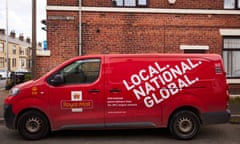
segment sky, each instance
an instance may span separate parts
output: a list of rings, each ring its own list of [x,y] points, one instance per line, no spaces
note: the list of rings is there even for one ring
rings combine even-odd
[[[4,0],[0,0],[0,29],[6,29],[6,22],[8,18],[8,32],[9,34],[12,30],[16,32],[16,37],[19,37],[20,34],[24,34],[24,38],[30,37],[31,39],[32,33],[32,0]],[[37,42],[41,42],[45,40],[46,40],[46,33],[43,29],[42,31],[43,24],[41,24],[41,20],[46,19],[46,0],[36,0],[37,2]],[[8,2],[8,17],[7,19],[6,16],[6,1]]]

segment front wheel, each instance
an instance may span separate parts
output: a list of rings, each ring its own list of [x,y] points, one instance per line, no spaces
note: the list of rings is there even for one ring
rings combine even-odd
[[[182,110],[184,111],[179,111],[177,112],[171,117],[169,125],[169,129],[172,135],[177,138],[179,139],[186,140],[194,138],[198,133],[200,128],[200,121],[198,116],[194,113],[190,111]]]
[[[31,140],[35,140],[40,139],[47,135],[49,132],[49,124],[47,118],[40,112],[31,110],[24,113],[19,117],[18,122],[18,130],[20,134],[24,139]]]

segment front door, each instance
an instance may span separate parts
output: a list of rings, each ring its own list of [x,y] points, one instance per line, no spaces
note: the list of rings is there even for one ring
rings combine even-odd
[[[55,75],[60,75],[64,78],[64,82],[58,86],[49,85],[50,97],[50,106],[51,114],[53,121],[53,128],[58,129],[78,128],[95,127],[104,127],[104,107],[103,103],[104,103],[103,78],[100,73],[101,69],[101,59],[88,59],[78,60],[66,66],[54,74],[51,78],[53,79]]]

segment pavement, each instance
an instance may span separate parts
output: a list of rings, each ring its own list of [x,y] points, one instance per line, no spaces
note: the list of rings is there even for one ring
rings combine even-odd
[[[3,89],[0,89],[0,124],[3,123],[3,119],[4,121],[3,116],[4,104],[4,100],[8,94],[8,91]]]
[[[240,96],[233,96],[230,98],[229,107],[231,111],[231,118],[230,122],[233,123],[240,124]],[[0,88],[0,123],[1,125],[4,121],[3,115],[4,111],[3,113],[4,105],[4,100],[8,95],[9,91],[5,90],[3,89],[5,88]]]

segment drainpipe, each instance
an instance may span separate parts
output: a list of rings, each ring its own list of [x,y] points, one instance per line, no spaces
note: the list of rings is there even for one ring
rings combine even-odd
[[[8,80],[7,82],[8,79],[9,67],[9,57],[8,42],[8,1],[6,0],[6,84],[8,84]]]
[[[82,54],[82,0],[79,0],[79,56],[83,55]]]

